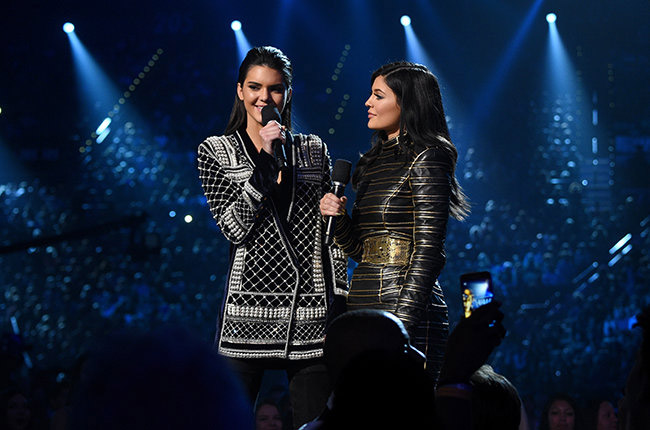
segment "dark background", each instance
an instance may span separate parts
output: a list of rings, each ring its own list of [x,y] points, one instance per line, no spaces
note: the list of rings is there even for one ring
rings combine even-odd
[[[470,271],[491,270],[503,303],[509,334],[490,362],[517,386],[534,420],[546,395],[561,389],[586,401],[591,395],[619,399],[639,339],[629,320],[650,302],[648,268],[650,101],[649,69],[650,7],[646,0],[577,2],[543,1],[509,63],[499,69],[534,2],[466,0],[443,2],[300,1],[242,2],[160,0],[155,2],[10,2],[3,13],[0,78],[0,241],[0,310],[2,331],[11,331],[10,318],[15,316],[36,369],[66,369],[94,340],[120,327],[147,328],[178,322],[211,341],[227,268],[228,244],[220,235],[203,199],[195,163],[195,148],[206,136],[222,133],[231,109],[239,60],[230,21],[238,18],[251,45],[278,45],[294,64],[294,129],[320,135],[328,144],[332,157],[355,161],[370,145],[365,106],[372,71],[383,63],[406,58],[405,38],[399,17],[409,13],[416,34],[440,79],[452,137],[459,151],[457,175],[473,204],[473,214],[464,222],[450,221],[447,242],[447,264],[441,276],[453,322],[460,317],[459,274]],[[79,39],[116,88],[115,98],[89,105],[82,98],[90,89],[80,88],[70,45],[60,26],[67,21],[74,22]],[[577,84],[571,93],[554,94],[546,78],[548,27],[544,17],[549,11],[558,14],[557,26],[572,67],[566,72]],[[114,116],[107,140],[97,145],[93,132],[155,54],[159,56]],[[624,254],[609,249],[628,233],[632,247]],[[494,75],[498,78],[491,97],[483,97]],[[592,137],[598,137],[598,151],[592,153]],[[618,253],[622,257],[612,266],[607,263]],[[598,111],[598,124],[592,122],[592,111]]]

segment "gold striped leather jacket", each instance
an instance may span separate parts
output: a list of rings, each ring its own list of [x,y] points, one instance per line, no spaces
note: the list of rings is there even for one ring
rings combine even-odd
[[[415,153],[412,143],[406,150],[399,146],[396,138],[378,144],[382,145],[381,153],[370,163],[360,181],[351,217],[345,214],[337,218],[335,241],[348,256],[359,263],[352,276],[347,303],[348,309],[373,308],[389,311],[402,320],[411,336],[413,344],[427,354],[428,364],[436,373],[441,362],[448,330],[447,308],[437,279],[445,263],[444,244],[449,213],[451,164],[447,155],[434,145]]]

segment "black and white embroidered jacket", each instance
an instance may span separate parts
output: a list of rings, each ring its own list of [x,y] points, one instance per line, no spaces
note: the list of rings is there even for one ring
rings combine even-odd
[[[293,178],[292,193],[286,219],[282,220],[271,199],[266,196],[253,179],[254,163],[238,130],[232,135],[209,137],[198,148],[198,165],[203,188],[212,214],[223,234],[232,244],[231,260],[224,301],[217,330],[215,345],[221,355],[239,358],[273,358],[306,359],[321,356],[328,308],[336,294],[344,297],[347,293],[347,259],[337,246],[328,247],[323,244],[323,223],[319,208],[320,197],[330,190],[330,163],[326,146],[317,135],[294,135],[290,150]]]

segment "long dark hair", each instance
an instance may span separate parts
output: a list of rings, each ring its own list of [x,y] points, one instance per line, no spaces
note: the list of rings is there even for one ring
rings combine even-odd
[[[442,98],[437,78],[424,65],[403,61],[385,64],[375,71],[371,78],[371,86],[377,77],[382,76],[391,90],[395,93],[400,109],[400,128],[398,142],[402,151],[406,153],[414,151],[418,153],[427,148],[432,147],[438,148],[446,154],[450,161],[451,169],[450,176],[452,192],[450,198],[450,215],[459,220],[464,219],[469,212],[470,206],[455,176],[455,170],[458,153],[450,138],[442,103]],[[368,166],[381,152],[381,142],[387,140],[386,131],[377,131],[374,136],[372,148],[362,156],[357,165],[352,180],[353,187],[357,188]]]
[[[283,82],[287,91],[291,90],[292,82],[292,66],[288,57],[280,49],[270,46],[254,47],[248,52],[241,64],[239,69],[237,82],[243,87],[247,75],[250,69],[254,66],[265,66],[276,70],[282,74]],[[247,118],[246,111],[242,100],[235,93],[235,99],[228,124],[224,133],[231,134],[241,127],[246,124]],[[281,115],[282,119],[282,123],[287,129],[291,129],[291,98],[289,98]]]

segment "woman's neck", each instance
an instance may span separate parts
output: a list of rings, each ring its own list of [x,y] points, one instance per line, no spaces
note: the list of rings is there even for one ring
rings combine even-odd
[[[249,120],[247,124],[246,131],[249,137],[253,143],[257,151],[260,152],[263,147],[262,139],[259,133],[262,127],[259,123]]]
[[[400,135],[398,134],[393,136],[387,136],[385,140],[381,143],[384,145],[386,145],[391,146],[395,144],[399,144],[400,139]]]

